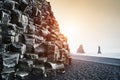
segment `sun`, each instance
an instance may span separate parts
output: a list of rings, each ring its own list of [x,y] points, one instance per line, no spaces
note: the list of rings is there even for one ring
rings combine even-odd
[[[70,52],[75,52],[77,48],[78,45],[75,44],[78,43],[79,40],[77,38],[77,29],[74,27],[76,26],[71,24],[73,23],[68,23],[70,24],[66,24],[60,27],[60,29],[61,33],[65,35],[66,38],[67,36],[67,40],[70,50]]]
[[[71,24],[65,24],[64,26],[60,27],[60,29],[61,33],[62,33],[68,38],[70,38],[75,35],[76,31],[73,25]]]

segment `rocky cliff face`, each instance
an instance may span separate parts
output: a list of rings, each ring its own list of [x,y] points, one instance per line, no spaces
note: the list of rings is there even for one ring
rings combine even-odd
[[[0,71],[2,78],[6,80],[23,79],[28,76],[31,75],[42,75],[47,76],[47,72],[54,70],[57,72],[58,69],[60,72],[64,72],[64,66],[65,64],[69,64],[69,48],[67,42],[67,38],[61,33],[60,32],[59,26],[57,22],[51,9],[50,3],[45,0],[0,0]]]

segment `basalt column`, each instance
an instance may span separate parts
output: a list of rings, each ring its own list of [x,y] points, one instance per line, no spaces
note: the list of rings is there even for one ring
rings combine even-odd
[[[23,79],[30,76],[31,75],[39,76],[40,75],[47,77],[47,72],[49,72],[54,68],[55,71],[64,72],[65,65],[69,64],[69,47],[67,43],[67,39],[60,31],[59,26],[56,20],[52,11],[51,12],[51,7],[50,3],[45,0],[0,0],[0,71],[2,78],[6,80]]]

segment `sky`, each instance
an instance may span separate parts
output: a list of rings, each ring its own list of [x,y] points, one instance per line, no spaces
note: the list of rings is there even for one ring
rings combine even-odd
[[[53,11],[57,21],[58,21],[60,27],[60,31],[68,38],[68,42],[70,49],[71,52],[75,53],[80,44],[84,44],[83,45],[85,52],[94,52],[94,53],[98,51],[98,46],[101,46],[101,50],[103,53],[106,52],[113,52],[120,53],[120,0],[46,0],[49,1],[52,7],[52,11]]]

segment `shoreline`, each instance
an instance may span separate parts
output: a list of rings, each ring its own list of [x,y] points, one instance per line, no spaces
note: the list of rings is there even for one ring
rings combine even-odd
[[[120,66],[120,59],[112,58],[101,57],[91,56],[81,55],[77,55],[71,54],[72,59],[80,60],[92,62],[102,63],[107,64],[113,65]]]
[[[120,59],[120,53],[114,53],[114,55],[111,53],[100,53],[102,54],[94,53],[69,53],[72,55],[81,55],[86,56],[97,57],[110,58],[116,59]]]

